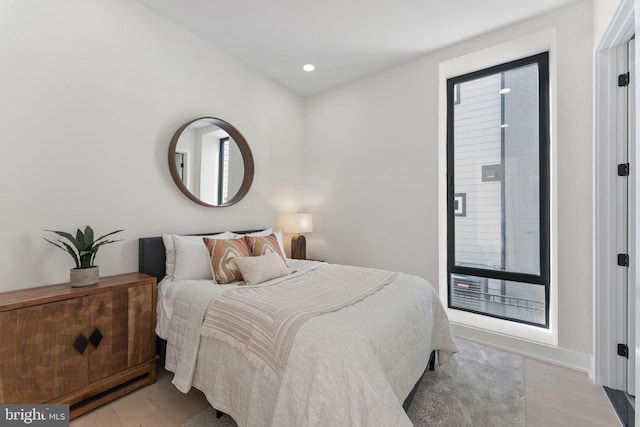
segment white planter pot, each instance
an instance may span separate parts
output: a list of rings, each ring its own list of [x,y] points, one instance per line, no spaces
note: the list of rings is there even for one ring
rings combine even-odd
[[[85,269],[74,268],[70,270],[70,281],[72,287],[79,287],[97,284],[99,280],[99,266],[92,266],[94,267],[84,268]]]

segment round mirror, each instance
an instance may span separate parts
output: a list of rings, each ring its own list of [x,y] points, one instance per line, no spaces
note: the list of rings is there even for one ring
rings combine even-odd
[[[169,167],[173,179],[180,190],[192,200],[204,206],[215,207],[229,206],[238,202],[246,195],[252,183],[254,172],[253,158],[247,142],[240,132],[226,121],[212,117],[201,117],[184,124],[178,129],[172,138],[168,154]]]

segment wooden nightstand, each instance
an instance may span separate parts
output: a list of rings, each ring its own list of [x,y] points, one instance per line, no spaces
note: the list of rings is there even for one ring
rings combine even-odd
[[[0,293],[0,403],[62,403],[71,405],[71,419],[138,388],[155,382],[155,342],[156,278],[140,273],[131,273],[101,278],[98,284],[79,288],[72,288],[69,283]]]

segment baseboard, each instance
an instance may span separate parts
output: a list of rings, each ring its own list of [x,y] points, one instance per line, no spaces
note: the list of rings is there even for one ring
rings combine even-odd
[[[458,337],[518,354],[527,357],[535,359],[587,373],[592,380],[594,379],[593,370],[592,355],[552,346],[529,341],[484,330],[478,329],[463,325],[452,323],[451,328],[454,335]]]

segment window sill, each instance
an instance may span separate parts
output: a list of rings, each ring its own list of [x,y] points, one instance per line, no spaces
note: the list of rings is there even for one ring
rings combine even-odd
[[[445,308],[449,321],[454,325],[458,325],[480,331],[497,334],[518,339],[546,345],[558,346],[558,337],[551,327],[549,329],[477,314],[460,310]],[[446,301],[443,302],[446,308]]]

